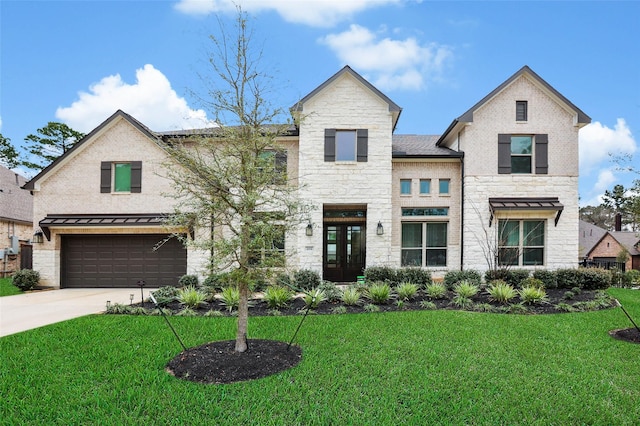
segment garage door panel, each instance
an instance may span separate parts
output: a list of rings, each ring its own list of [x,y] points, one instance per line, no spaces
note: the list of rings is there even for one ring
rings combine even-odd
[[[186,250],[178,240],[174,238],[167,241],[157,252],[152,248],[167,236],[162,234],[144,235],[85,235],[62,236],[62,287],[135,287],[138,280],[145,280],[148,287],[171,285],[177,285],[179,277],[186,273]]]

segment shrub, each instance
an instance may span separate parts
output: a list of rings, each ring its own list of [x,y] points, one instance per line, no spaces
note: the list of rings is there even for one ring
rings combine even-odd
[[[542,280],[532,277],[528,277],[521,281],[520,286],[523,287],[530,287],[545,288],[544,283]]]
[[[572,305],[562,302],[560,303],[559,303],[555,306],[559,311],[566,312],[576,312],[576,307],[575,309]]]
[[[181,287],[196,287],[199,285],[199,281],[198,277],[199,276],[186,274],[180,277],[178,283]]]
[[[224,272],[222,273],[212,274],[207,277],[203,282],[203,286],[211,289],[216,292],[222,291],[225,288],[231,285],[233,281],[232,282],[231,276],[229,272]]]
[[[467,281],[462,281],[455,285],[453,290],[456,296],[464,298],[471,298],[477,294],[479,290],[478,285],[472,283]]]
[[[221,304],[226,307],[229,312],[233,311],[233,310],[238,308],[240,299],[240,293],[238,288],[231,286],[224,288],[220,295],[221,299]]]
[[[324,292],[321,289],[317,288],[307,293],[306,292],[303,298],[306,307],[310,309],[316,309],[322,302],[326,301],[326,297]]]
[[[23,291],[31,290],[33,288],[38,285],[40,278],[39,272],[31,269],[21,269],[15,273],[12,279],[12,284],[18,288]]]
[[[396,288],[396,293],[399,299],[404,301],[414,299],[418,291],[418,287],[415,283],[405,282],[400,284]]]
[[[332,302],[339,301],[342,295],[342,291],[337,287],[335,283],[327,281],[322,281],[318,288],[324,292],[327,301]]]
[[[202,316],[207,317],[221,317],[225,315],[219,310],[216,310],[210,309],[212,310],[209,310]]]
[[[315,288],[320,285],[320,277],[319,273],[313,270],[307,269],[302,269],[295,272],[293,278],[294,286],[302,290],[310,290]]]
[[[554,289],[558,287],[557,278],[555,271],[543,270],[537,270],[533,272],[533,278],[541,280],[544,284],[544,288],[549,289]]]
[[[563,299],[568,300],[569,300],[573,299],[576,295],[574,292],[569,290],[569,291],[564,292],[563,297]]]
[[[367,282],[378,282],[397,283],[397,278],[396,271],[394,268],[386,266],[375,266],[364,269],[364,275]]]
[[[498,281],[499,280],[509,282],[510,272],[508,269],[491,269],[486,271],[484,277],[486,282]]]
[[[628,270],[622,275],[620,285],[623,287],[631,287],[640,285],[640,270]]]
[[[603,290],[608,288],[611,286],[612,278],[612,273],[606,270],[598,268],[582,268],[577,269],[582,277],[582,285],[581,287],[585,290]]]
[[[431,272],[427,270],[419,268],[401,268],[396,271],[396,282],[401,283],[406,282],[416,284],[419,288],[423,288],[432,282]]]
[[[479,312],[493,312],[494,310],[493,306],[491,304],[485,303],[479,303],[474,305],[473,306],[472,310]]]
[[[332,308],[331,311],[334,314],[346,314],[347,312],[347,308],[344,306],[340,305]]]
[[[206,299],[207,295],[199,290],[192,286],[189,286],[178,290],[177,296],[177,300],[182,304],[191,309],[196,309],[206,304]]]
[[[525,286],[521,283],[526,279],[529,278],[530,274],[529,270],[519,269],[513,269],[508,271],[506,282],[511,285],[515,288],[520,288]]]
[[[518,293],[523,303],[528,304],[538,304],[547,302],[548,298],[544,289],[536,287],[523,287]]]
[[[131,311],[131,306],[126,305],[118,303],[114,303],[107,308],[105,312],[108,314],[129,314]]]
[[[277,285],[273,285],[267,287],[264,293],[264,300],[270,309],[281,309],[286,307],[291,301],[293,296],[291,291],[288,288]]]
[[[361,294],[358,288],[351,286],[344,289],[342,293],[341,299],[344,304],[350,306],[354,306],[360,304]]]
[[[287,287],[291,288],[293,284],[290,275],[284,272],[279,272],[275,277],[275,284],[279,286]]]
[[[391,289],[389,285],[385,282],[378,282],[372,284],[367,288],[366,295],[369,300],[374,304],[384,304],[388,302],[391,297]]]
[[[517,295],[516,290],[509,284],[503,281],[499,280],[491,283],[486,291],[490,294],[490,299],[499,303],[506,304]]]
[[[513,304],[506,307],[506,312],[512,314],[526,314],[529,312],[528,311],[527,307],[522,304]]]
[[[447,288],[444,283],[433,283],[426,286],[425,292],[428,297],[432,299],[441,299],[446,296]]]
[[[578,273],[578,269],[558,269],[556,272],[557,283],[557,287],[563,289],[571,289],[575,287],[582,289],[582,276]]]
[[[366,304],[363,308],[365,312],[372,313],[381,311],[380,310],[379,306],[373,304]]]
[[[149,315],[150,313],[148,310],[141,306],[134,306],[133,308],[132,306],[129,312],[130,315]]]
[[[189,317],[193,317],[198,316],[198,313],[194,310],[188,307],[186,307],[174,315],[176,316]]]
[[[471,298],[463,296],[456,294],[453,298],[451,303],[461,309],[469,309],[473,307],[473,302]]]
[[[482,280],[482,276],[478,271],[474,270],[463,270],[461,271],[450,271],[446,273],[444,279],[444,283],[447,289],[452,290],[456,284],[462,281],[470,282],[480,286]]]
[[[155,291],[153,291],[153,295],[156,300],[157,304],[162,307],[167,306],[168,304],[177,300],[178,288],[170,286],[161,287]]]

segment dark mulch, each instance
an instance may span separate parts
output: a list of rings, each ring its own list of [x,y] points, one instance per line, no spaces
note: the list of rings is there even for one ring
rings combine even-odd
[[[271,375],[293,367],[299,363],[302,357],[302,351],[300,347],[288,344],[280,341],[248,339],[248,351],[241,353],[235,352],[235,341],[230,340],[209,343],[183,351],[170,361],[167,366],[167,372],[179,378],[196,382],[211,384],[223,384],[256,379]]]
[[[609,334],[613,337],[617,339],[622,340],[629,342],[640,344],[640,331],[634,327],[632,328],[622,329],[610,331]]]

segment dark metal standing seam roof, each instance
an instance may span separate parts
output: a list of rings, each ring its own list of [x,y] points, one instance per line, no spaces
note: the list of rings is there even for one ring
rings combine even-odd
[[[555,219],[556,227],[564,207],[557,197],[512,197],[510,198],[489,198],[489,202],[491,215],[490,218],[490,226],[493,219],[494,212],[498,210],[536,210],[557,211]]]
[[[50,227],[72,227],[95,226],[137,226],[145,225],[152,226],[161,226],[167,216],[166,214],[107,214],[103,215],[97,214],[72,214],[66,215],[48,215],[38,223],[48,240],[50,237]]]

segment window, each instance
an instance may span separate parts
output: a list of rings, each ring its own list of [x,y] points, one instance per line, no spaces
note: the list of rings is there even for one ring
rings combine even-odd
[[[402,237],[401,262],[402,266],[433,267],[444,267],[447,263],[447,223],[435,222],[404,222],[402,225]]]
[[[498,264],[501,266],[521,266],[544,265],[544,257],[545,221],[541,220],[499,220],[498,225]]]
[[[537,174],[548,174],[548,134],[524,135],[498,134],[498,174],[530,174],[535,172]]]
[[[533,152],[532,147],[532,136],[511,136],[511,173],[531,173],[532,169],[532,156]]]
[[[411,194],[411,187],[412,181],[409,179],[401,179],[400,182],[400,193],[404,195]]]
[[[420,182],[420,194],[429,194],[431,189],[431,180],[429,179],[421,179]]]
[[[142,161],[133,161],[131,162],[101,162],[101,168],[100,187],[101,193],[141,193]]]
[[[442,194],[449,194],[450,188],[450,180],[448,179],[440,179],[439,182],[439,193]]]
[[[114,173],[113,192],[131,192],[131,163],[115,163],[114,166]]]
[[[274,184],[282,184],[286,182],[287,178],[287,151],[277,151],[269,150],[261,153],[260,156],[260,160],[264,162],[264,167],[269,169],[264,172],[269,175],[268,178],[271,178]],[[257,168],[262,169],[262,164]]]
[[[528,102],[526,101],[516,101],[516,121],[527,121],[528,119]]]
[[[368,129],[347,130],[325,129],[324,158],[325,162],[366,162],[368,159]]]
[[[402,208],[402,216],[448,216],[449,208],[443,207],[445,208]]]
[[[255,221],[252,225],[252,232],[250,246],[250,253],[249,263],[254,266],[263,267],[281,267],[285,266],[285,226],[280,224],[285,219],[284,214],[280,212],[260,212],[255,214],[254,219]]]

